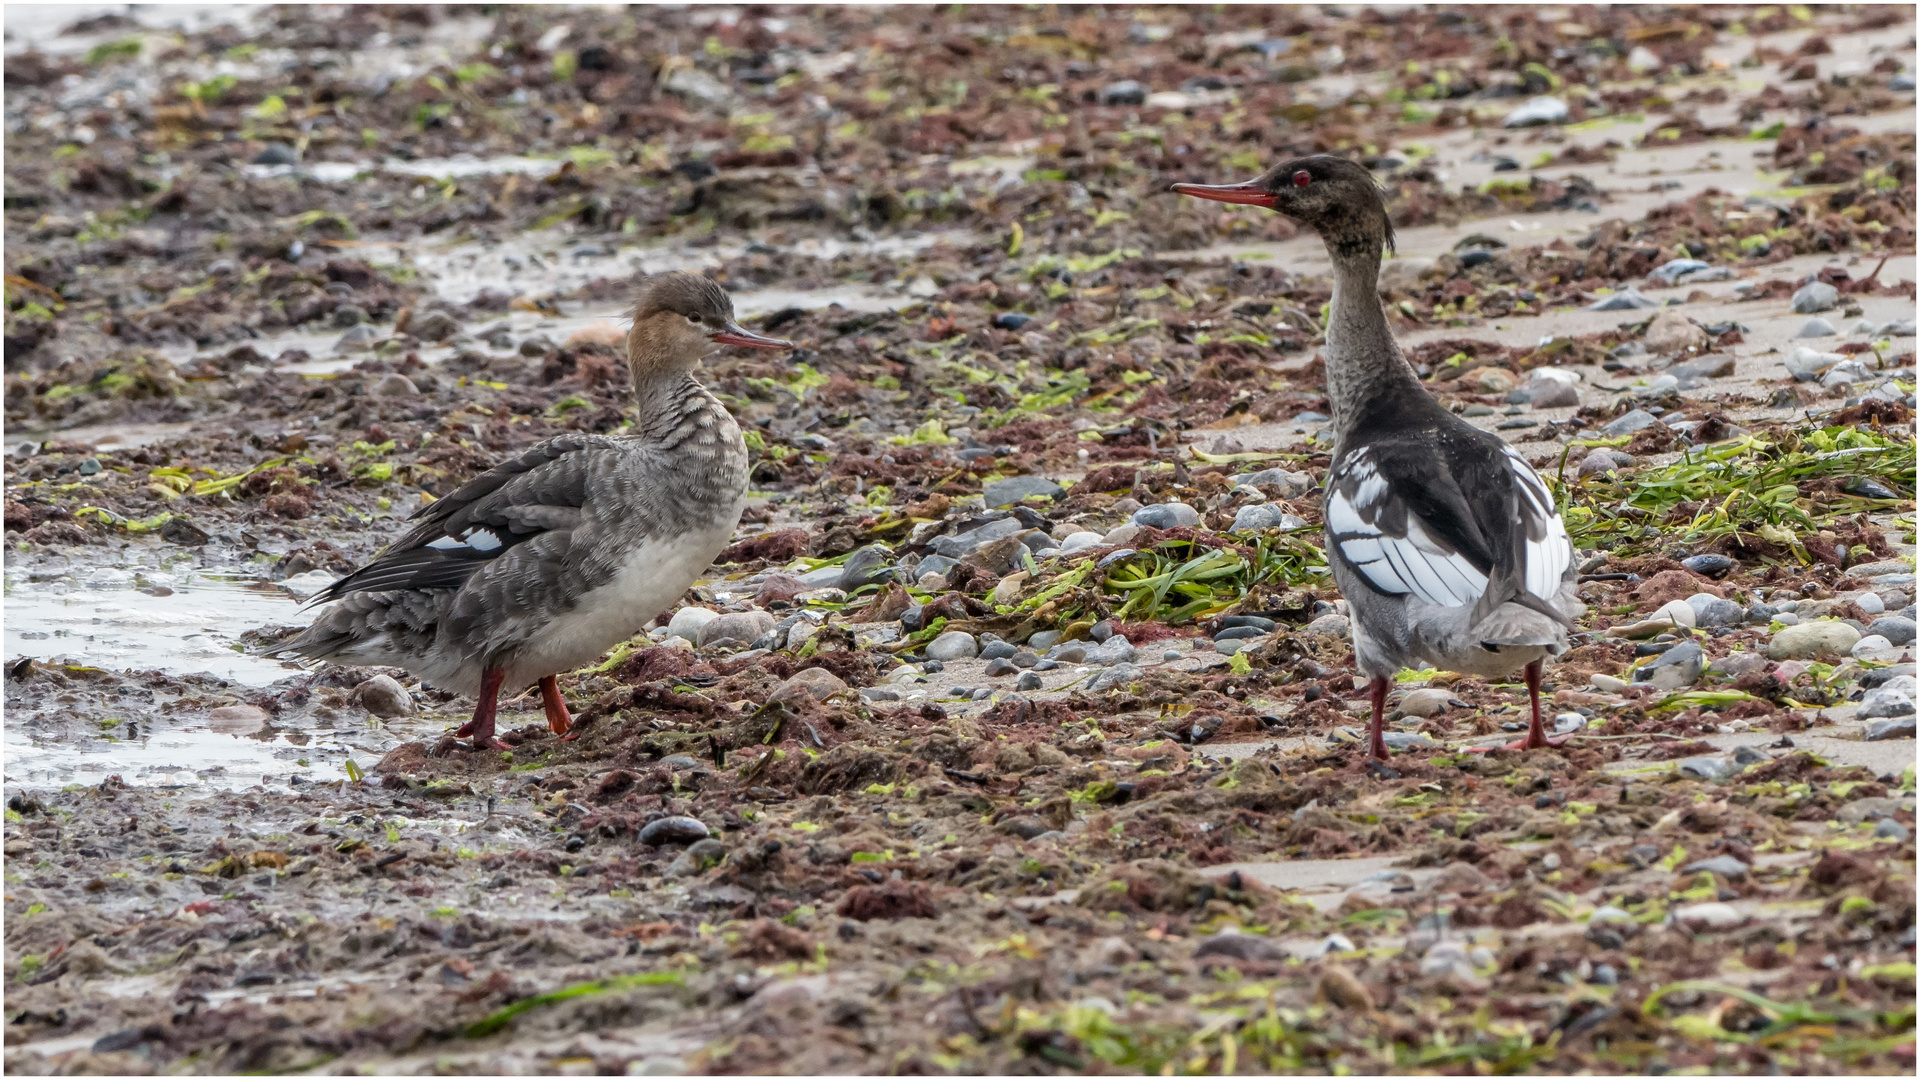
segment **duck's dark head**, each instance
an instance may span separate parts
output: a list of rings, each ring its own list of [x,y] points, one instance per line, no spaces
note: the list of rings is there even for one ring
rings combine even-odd
[[[633,323],[628,340],[629,361],[637,376],[646,371],[689,371],[706,356],[727,345],[764,349],[792,349],[792,342],[753,333],[737,324],[729,295],[718,284],[698,274],[676,271],[651,275],[642,281],[632,314]]]
[[[1171,189],[1181,194],[1214,201],[1266,207],[1315,228],[1334,254],[1361,254],[1394,248],[1394,235],[1379,185],[1368,170],[1352,160],[1329,155],[1317,155],[1286,161],[1248,182],[1227,185],[1175,184]]]

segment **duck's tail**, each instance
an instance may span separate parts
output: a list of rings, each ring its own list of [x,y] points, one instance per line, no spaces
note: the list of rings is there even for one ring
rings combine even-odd
[[[1514,581],[1493,582],[1474,613],[1472,639],[1487,647],[1546,647],[1556,656],[1566,650],[1570,631],[1575,621],[1585,610],[1585,605],[1580,602],[1571,581],[1564,582],[1558,594],[1551,601],[1537,597]],[[1500,596],[1493,587],[1505,585]]]

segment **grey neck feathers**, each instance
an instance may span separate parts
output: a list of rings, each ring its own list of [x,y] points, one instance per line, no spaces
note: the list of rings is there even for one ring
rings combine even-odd
[[[738,447],[741,441],[737,426],[723,405],[687,371],[669,371],[635,382],[636,407],[635,432],[646,442],[676,454],[721,456]]]
[[[1326,374],[1336,436],[1343,436],[1353,428],[1367,405],[1411,390],[1424,399],[1427,395],[1394,340],[1376,292],[1382,248],[1381,240],[1329,239],[1326,245],[1333,262],[1335,283],[1327,327]]]
[[[730,530],[738,518],[748,483],[749,458],[738,426],[724,405],[687,371],[664,372],[636,388],[635,440],[647,451],[636,458],[648,467],[638,480],[665,515],[659,520],[670,529],[717,527]]]

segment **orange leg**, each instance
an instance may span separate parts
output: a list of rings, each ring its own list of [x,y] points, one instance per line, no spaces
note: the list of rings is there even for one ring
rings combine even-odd
[[[1384,707],[1390,682],[1384,676],[1372,679],[1369,686],[1372,715],[1369,739],[1369,757],[1383,761],[1388,758],[1388,750],[1383,737]]]
[[[455,732],[456,737],[473,736],[475,749],[511,750],[507,745],[495,738],[495,724],[498,707],[498,696],[504,677],[504,669],[488,669],[483,672],[483,684],[473,718]]]
[[[1564,736],[1551,740],[1545,735],[1540,706],[1540,686],[1542,679],[1542,662],[1537,660],[1525,666],[1524,673],[1529,692],[1531,711],[1529,730],[1525,738],[1497,747],[1480,747],[1470,748],[1470,752],[1484,752],[1495,748],[1515,750],[1525,750],[1559,746],[1565,743],[1568,737]]]
[[[557,676],[549,675],[538,681],[550,730],[564,739],[571,739],[572,722],[566,703],[557,685]]]

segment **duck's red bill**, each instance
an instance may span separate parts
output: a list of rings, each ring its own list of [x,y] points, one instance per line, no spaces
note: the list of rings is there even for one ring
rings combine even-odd
[[[711,336],[711,340],[718,344],[763,349],[790,349],[794,347],[792,342],[756,334],[734,323],[729,323],[724,330]]]
[[[1206,185],[1183,183],[1173,184],[1172,190],[1183,195],[1214,201],[1235,204],[1259,206],[1270,209],[1274,208],[1278,198],[1256,181],[1230,185]]]

